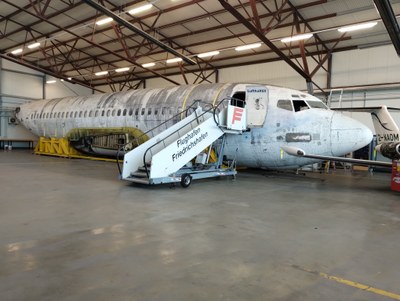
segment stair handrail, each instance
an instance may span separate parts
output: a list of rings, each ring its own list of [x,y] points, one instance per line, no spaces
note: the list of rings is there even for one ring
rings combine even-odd
[[[165,141],[165,140],[173,135],[178,132],[180,132],[178,131],[189,124],[189,123],[195,121],[193,120],[171,133],[170,134],[159,141],[158,141],[148,148],[145,152],[143,156],[143,162],[146,174],[149,179],[149,171],[146,162],[146,157],[149,150],[154,147],[160,143]],[[196,116],[196,118],[197,122],[199,118],[212,111],[215,116],[215,110],[226,98],[222,99],[217,105],[217,106],[212,105],[208,110],[204,111],[198,116]],[[218,124],[215,119],[215,117],[214,116],[214,121],[216,122],[217,126]]]
[[[185,113],[186,118],[187,116],[188,111],[192,109],[197,105],[198,108],[200,101],[202,100],[194,100],[192,104],[185,109],[174,115],[170,118],[166,120],[137,137],[136,136],[133,140],[122,145],[118,148],[116,156],[116,161],[120,177],[122,176],[122,171],[119,158],[120,158],[120,154],[123,150],[126,151],[126,146],[130,144],[134,145],[133,144],[134,140],[136,142],[136,146],[140,145],[140,139],[141,139],[147,135],[147,134],[164,125],[170,121],[174,119],[180,115],[182,116],[183,113]]]

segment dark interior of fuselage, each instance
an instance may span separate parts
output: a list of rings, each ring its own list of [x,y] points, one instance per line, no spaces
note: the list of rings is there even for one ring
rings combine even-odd
[[[245,107],[246,92],[242,91],[238,91],[234,93],[231,98],[231,105],[232,105],[243,108]]]

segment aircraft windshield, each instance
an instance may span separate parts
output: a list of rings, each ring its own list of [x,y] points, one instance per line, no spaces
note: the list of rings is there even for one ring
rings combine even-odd
[[[307,100],[308,105],[312,108],[316,108],[323,109],[327,110],[328,109],[326,105],[322,102],[321,101]]]

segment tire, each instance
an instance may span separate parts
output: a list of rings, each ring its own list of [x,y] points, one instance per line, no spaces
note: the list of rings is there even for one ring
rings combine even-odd
[[[183,174],[181,177],[181,185],[184,189],[185,188],[189,187],[192,181],[192,177],[188,174]]]

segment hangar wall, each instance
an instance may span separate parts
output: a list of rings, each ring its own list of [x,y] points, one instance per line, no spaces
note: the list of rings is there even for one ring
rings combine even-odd
[[[69,96],[92,94],[92,90],[81,86],[65,82],[58,81],[54,84],[46,84],[46,81],[53,78],[35,70],[19,65],[4,59],[0,59],[0,138],[30,139],[35,137],[21,125],[9,124],[9,118],[12,114],[12,110],[21,104],[32,100],[36,100],[46,98],[53,98]]]

